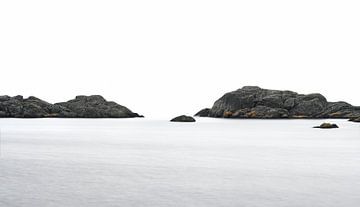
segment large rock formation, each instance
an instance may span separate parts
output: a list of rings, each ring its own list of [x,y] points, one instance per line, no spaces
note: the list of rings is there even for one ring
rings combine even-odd
[[[201,116],[231,118],[343,118],[360,117],[360,107],[356,107],[344,102],[328,102],[324,96],[318,93],[305,95],[290,91],[271,90],[265,89],[255,86],[247,86],[232,92],[227,93],[215,102],[211,109],[204,109],[198,112],[197,115]]]
[[[48,117],[69,118],[121,118],[142,117],[136,113],[131,112],[129,109],[114,102],[109,102],[99,95],[94,95],[92,96],[78,96],[74,99],[67,102],[52,104],[32,96],[25,99],[21,96],[9,97],[11,96],[0,96],[0,117],[29,118],[44,118]]]

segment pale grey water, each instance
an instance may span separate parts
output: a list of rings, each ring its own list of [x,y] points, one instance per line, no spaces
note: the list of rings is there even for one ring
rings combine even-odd
[[[360,124],[352,123],[345,120],[329,120],[338,124],[341,128],[328,130],[313,129],[312,126],[320,124],[325,120],[229,120],[204,118],[195,123],[171,123],[165,120],[127,119],[0,119],[1,137],[0,178],[0,206],[96,206],[167,207],[171,206],[220,207],[355,207],[360,206]]]

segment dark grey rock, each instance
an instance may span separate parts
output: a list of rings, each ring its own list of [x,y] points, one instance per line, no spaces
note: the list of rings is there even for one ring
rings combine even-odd
[[[335,128],[339,128],[338,125],[329,123],[323,123],[319,126],[312,127],[314,128],[329,129]]]
[[[280,96],[277,94],[273,94],[271,95],[270,95],[263,97],[258,101],[257,105],[261,105],[272,108],[284,108],[284,103],[282,99],[282,96]]]
[[[92,96],[78,96],[74,99],[67,102],[52,104],[32,96],[26,99],[21,96],[10,97],[8,96],[0,96],[0,117],[30,118],[44,118],[48,117],[71,118],[119,118],[142,117],[136,113],[131,112],[129,109],[114,102],[109,102],[99,95]]]
[[[328,102],[326,98],[322,95],[317,93],[305,95],[290,91],[286,91],[263,89],[256,86],[246,86],[235,91],[224,94],[221,98],[216,101],[211,109],[198,112],[196,115],[203,114],[202,116],[232,118],[341,118],[360,117],[360,107],[356,107],[344,102]]]
[[[6,117],[6,112],[4,111],[0,111],[0,117]]]
[[[142,117],[136,113],[134,113],[127,108],[114,102],[106,101],[102,96],[98,95],[93,95],[91,96],[76,96],[76,98],[67,102],[57,103],[56,102],[55,106],[60,106],[69,109],[68,113],[72,114],[77,118],[123,118],[138,117]]]
[[[292,98],[285,99],[284,104],[284,108],[288,110],[294,108],[294,107],[296,103],[296,99],[291,97]]]
[[[356,122],[360,122],[360,117],[352,117],[354,118],[350,118],[349,121]]]
[[[327,102],[325,98],[320,94],[309,94],[311,95],[299,96],[297,99],[297,103],[294,107],[290,109],[290,112],[292,116],[300,116],[316,118],[325,109],[327,105]]]
[[[231,114],[228,112],[227,118],[255,118],[274,119],[282,118],[286,118],[289,116],[289,112],[285,109],[279,108],[273,108],[266,106],[264,106],[260,105],[250,109],[241,109]],[[232,115],[229,117],[230,114]]]
[[[193,118],[194,117],[183,115],[176,117],[169,121],[174,122],[193,122],[197,121]]]
[[[208,117],[209,115],[210,109],[209,108],[205,108],[201,110],[195,114],[195,116],[204,117]]]
[[[10,99],[10,96],[4,95],[2,96],[0,96],[0,102],[7,101]]]
[[[353,106],[345,102],[329,102],[325,110],[322,112],[321,117],[332,118],[343,118],[360,117],[360,108],[358,107]]]

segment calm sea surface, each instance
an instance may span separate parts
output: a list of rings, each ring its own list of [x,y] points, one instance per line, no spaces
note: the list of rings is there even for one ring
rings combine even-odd
[[[0,119],[1,138],[0,173],[0,206],[29,206],[33,207],[58,206],[100,206],[143,207],[298,207],[360,207],[360,124],[352,123],[345,120],[230,120],[203,118],[194,123],[171,123],[165,120],[129,119]],[[311,128],[325,121],[329,121],[339,124],[339,129],[324,130]]]

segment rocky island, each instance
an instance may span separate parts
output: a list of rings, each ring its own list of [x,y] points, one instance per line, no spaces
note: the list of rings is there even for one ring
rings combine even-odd
[[[360,117],[360,107],[354,106],[345,102],[328,102],[324,96],[318,93],[310,94],[301,94],[291,91],[287,91],[263,89],[257,86],[247,86],[232,92],[227,93],[217,100],[211,108],[202,109],[194,116],[207,117],[236,118],[257,118],[261,119],[294,118],[349,118]]]
[[[30,95],[29,99],[21,96],[16,96],[12,97],[8,96],[0,96],[0,117],[25,118],[52,118],[50,117],[59,118],[123,118],[142,117],[140,114],[134,113],[127,108],[114,102],[105,100],[101,95],[94,95],[90,96],[76,96],[76,98],[70,101],[52,104]]]

